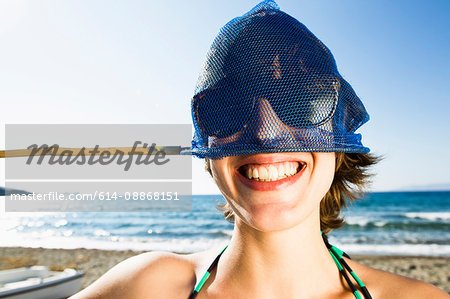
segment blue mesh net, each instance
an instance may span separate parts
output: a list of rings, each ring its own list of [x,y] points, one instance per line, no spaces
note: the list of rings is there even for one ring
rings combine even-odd
[[[362,103],[350,85],[339,74],[331,51],[299,21],[280,10],[274,1],[263,1],[247,13],[228,22],[220,31],[209,50],[206,61],[201,72],[191,104],[195,132],[192,143],[192,154],[202,158],[206,157],[213,158],[261,153],[286,152],[353,152],[364,153],[370,150],[361,144],[361,135],[353,132],[367,121],[369,117]]]

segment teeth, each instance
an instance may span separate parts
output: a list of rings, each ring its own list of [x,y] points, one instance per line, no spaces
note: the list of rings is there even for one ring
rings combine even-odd
[[[282,179],[296,174],[298,167],[298,163],[292,162],[285,162],[281,163],[278,163],[265,166],[259,165],[247,165],[245,172],[245,174],[248,179],[252,179],[260,181],[274,181]]]
[[[280,164],[278,170],[278,174],[279,172],[280,176],[285,177],[285,173],[286,175],[284,164]]]
[[[272,181],[276,180],[278,177],[278,173],[277,169],[273,166],[269,166],[269,180]]]
[[[252,177],[256,179],[260,178],[259,177],[259,174],[257,168],[253,168],[253,172],[252,170],[253,173]],[[250,176],[249,178],[251,179]]]
[[[269,175],[267,169],[265,167],[261,167],[259,171],[259,179],[263,180],[264,181],[268,179],[269,177]]]
[[[291,165],[290,170],[290,175],[292,175],[296,173],[295,166]]]
[[[247,178],[252,179],[253,175],[253,172],[251,168],[249,168],[251,167],[247,168],[246,172]]]

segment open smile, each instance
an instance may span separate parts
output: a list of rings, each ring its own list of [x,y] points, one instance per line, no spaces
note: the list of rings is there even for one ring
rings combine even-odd
[[[237,166],[236,174],[240,181],[249,188],[261,191],[269,191],[284,188],[298,180],[306,168],[307,166],[306,162],[300,161],[294,161],[286,157],[281,156],[276,158],[265,159],[265,157],[253,157],[245,160]]]

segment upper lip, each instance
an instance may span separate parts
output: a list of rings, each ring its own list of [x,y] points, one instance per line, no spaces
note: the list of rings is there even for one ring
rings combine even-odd
[[[243,158],[236,164],[236,168],[238,169],[244,165],[251,164],[269,164],[285,162],[298,162],[302,165],[308,164],[304,160],[300,160],[298,157],[292,156],[288,154],[279,155],[270,153],[271,154],[262,154],[250,155]]]

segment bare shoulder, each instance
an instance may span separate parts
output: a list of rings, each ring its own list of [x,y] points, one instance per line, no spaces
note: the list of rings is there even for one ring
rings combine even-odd
[[[430,284],[414,279],[365,266],[354,261],[346,259],[346,261],[367,287],[373,298],[437,298],[435,299],[444,298],[450,298],[449,295],[440,289]]]
[[[202,264],[204,253],[198,253],[185,255],[172,253],[160,252],[149,252],[134,256],[116,265],[96,281],[85,289],[71,297],[71,299],[114,298],[187,298],[192,291],[196,281],[196,271]]]

